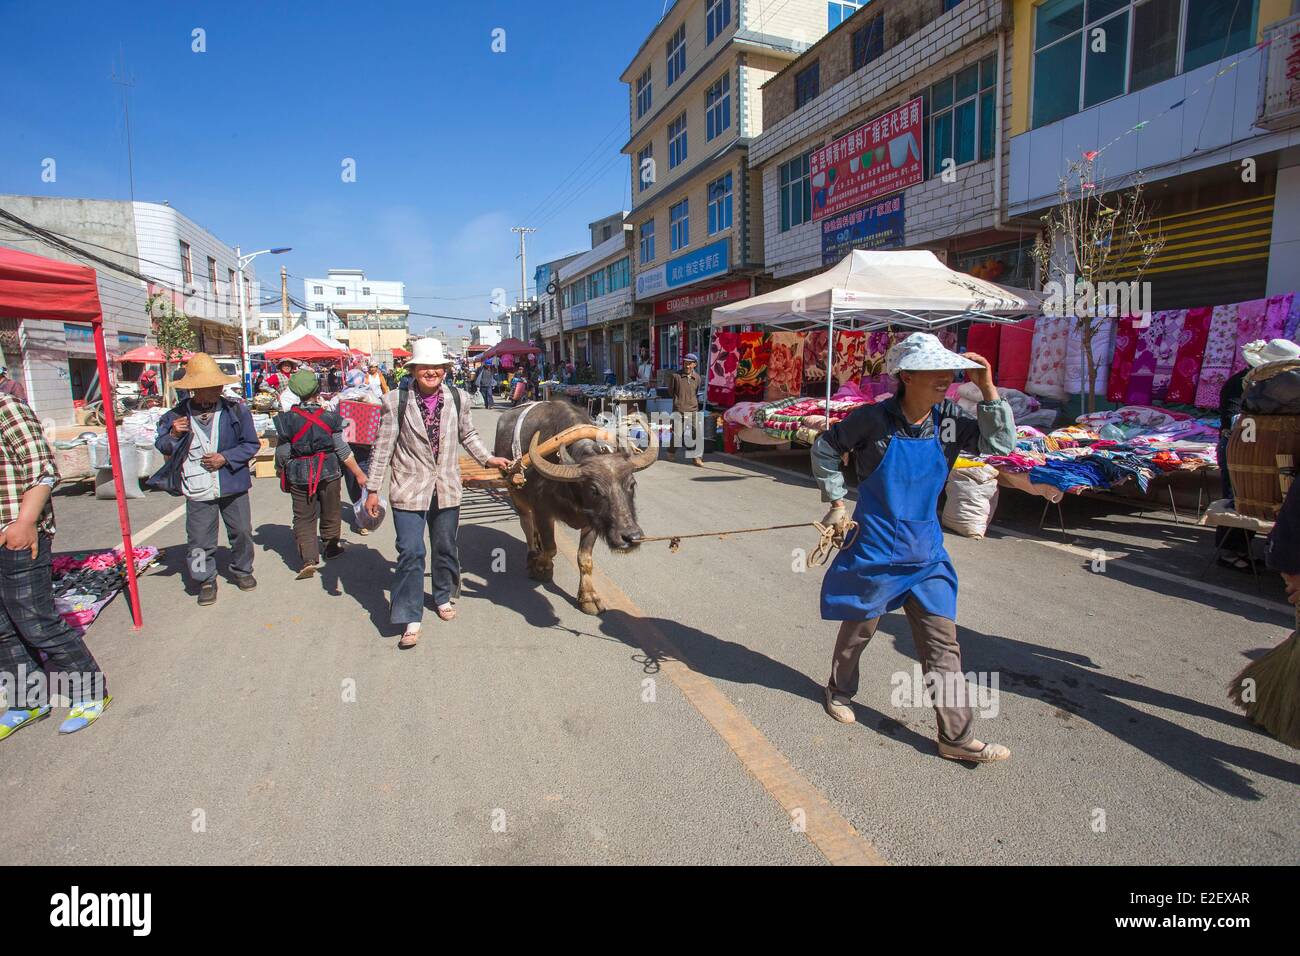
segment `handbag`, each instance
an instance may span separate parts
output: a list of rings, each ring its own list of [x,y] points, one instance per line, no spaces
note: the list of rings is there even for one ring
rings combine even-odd
[[[187,435],[185,440],[178,446],[174,454],[166,458],[161,468],[147,479],[145,485],[151,489],[165,492],[173,496],[183,496],[183,467],[188,455],[189,446],[192,436]]]

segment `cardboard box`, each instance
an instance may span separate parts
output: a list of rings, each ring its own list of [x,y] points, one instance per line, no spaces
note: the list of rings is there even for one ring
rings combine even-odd
[[[256,478],[276,477],[274,457],[255,457],[252,462],[253,473]]]

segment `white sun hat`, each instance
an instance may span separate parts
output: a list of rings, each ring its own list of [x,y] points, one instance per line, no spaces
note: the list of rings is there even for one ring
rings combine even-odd
[[[414,342],[411,356],[406,364],[410,366],[420,365],[437,366],[444,366],[452,364],[451,359],[445,356],[441,341],[435,338],[421,338]]]
[[[978,369],[982,366],[946,348],[934,334],[915,332],[890,348],[886,356],[886,371],[890,374],[896,374],[901,371],[929,371]]]
[[[1250,366],[1255,367],[1274,362],[1295,360],[1300,359],[1300,345],[1286,339],[1276,338],[1270,341],[1256,340],[1242,346],[1242,353],[1245,360]]]

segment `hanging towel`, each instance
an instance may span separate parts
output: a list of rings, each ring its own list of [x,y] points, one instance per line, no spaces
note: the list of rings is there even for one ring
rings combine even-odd
[[[707,398],[709,403],[728,408],[735,403],[735,380],[738,357],[739,334],[732,332],[715,332],[710,347],[709,366],[707,382]]]
[[[1220,395],[1223,385],[1230,376],[1235,354],[1239,354],[1236,346],[1238,327],[1238,304],[1214,306],[1194,402],[1198,407],[1217,408],[1220,403]]]
[[[825,383],[827,371],[827,354],[828,332],[824,330],[814,330],[808,332],[805,338],[803,354],[804,358],[803,378],[806,383]]]
[[[765,400],[769,402],[800,394],[803,380],[803,334],[798,332],[778,332],[771,335],[771,347],[765,391]]]
[[[1088,391],[1087,384],[1088,377],[1083,347],[1083,327],[1080,321],[1071,318],[1067,344],[1065,389],[1070,394],[1084,394]],[[1111,318],[1093,320],[1096,327],[1092,342],[1092,351],[1096,372],[1096,378],[1092,394],[1097,395],[1106,395],[1108,375],[1114,347],[1115,323]]]
[[[744,332],[739,335],[738,357],[734,385],[736,401],[757,401],[762,400],[766,375],[770,354],[770,342],[767,334],[760,332]]]
[[[837,386],[842,386],[849,382],[858,383],[861,378],[865,361],[867,344],[866,333],[861,331],[836,332],[834,347],[835,351],[833,374]]]
[[[1286,322],[1284,332],[1282,337],[1296,342],[1300,345],[1300,295],[1295,295]]]
[[[1295,297],[1294,292],[1288,294],[1270,297],[1267,304],[1265,320],[1260,338],[1266,341],[1285,337],[1286,327]]]
[[[1238,304],[1237,334],[1231,370],[1232,375],[1248,367],[1241,349],[1245,344],[1264,338],[1263,334],[1268,304],[1268,299],[1258,299]]]
[[[1135,327],[1141,318],[1129,316],[1120,320],[1117,329],[1113,356],[1106,395],[1109,401],[1121,404],[1125,403],[1129,380],[1131,375],[1138,339],[1142,330]]]
[[[1069,317],[1042,317],[1036,322],[1030,368],[1025,392],[1039,396],[1062,401],[1066,400],[1065,381],[1065,364],[1070,325],[1074,320]]]
[[[1156,362],[1156,354],[1154,338],[1154,315],[1144,321],[1140,320],[1135,324],[1136,345],[1128,382],[1125,392],[1125,403],[1132,405],[1149,405],[1151,401]]]
[[[891,343],[891,337],[889,332],[882,330],[868,333],[863,366],[863,377],[874,379],[885,374],[885,358]]]
[[[1000,387],[1012,388],[1025,392],[1032,353],[1032,345],[1036,323],[1036,319],[1030,318],[1015,324],[1003,325],[999,327],[998,346],[999,364],[995,383]]]
[[[1177,351],[1173,370],[1164,399],[1167,403],[1186,404],[1194,403],[1213,310],[1209,307],[1198,307],[1186,312],[1178,339]]]
[[[973,323],[968,330],[966,341],[966,349],[982,356],[989,362],[996,381],[999,365],[999,348],[1000,326],[993,323]]]
[[[1186,310],[1175,310],[1156,313],[1152,318],[1152,335],[1155,358],[1155,370],[1152,387],[1152,399],[1156,401],[1165,401],[1178,352],[1182,331],[1186,316]]]

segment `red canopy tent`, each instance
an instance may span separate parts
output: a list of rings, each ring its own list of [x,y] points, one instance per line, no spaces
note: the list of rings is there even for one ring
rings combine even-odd
[[[412,352],[400,347],[396,347],[391,350],[392,357],[396,358],[410,358]]]
[[[348,350],[341,351],[313,334],[306,334],[283,348],[266,352],[265,358],[277,363],[285,358],[304,361],[332,359],[340,361],[348,356]]]
[[[101,392],[106,397],[103,406],[121,531],[129,597],[134,627],[138,630],[142,625],[136,570],[117,434],[112,386],[104,338],[102,311],[98,296],[96,272],[88,267],[66,263],[19,251],[0,248],[0,317],[28,320],[47,320],[91,325]]]
[[[491,348],[479,357],[486,359],[506,354],[519,355],[540,354],[542,350],[516,338],[507,338]]]
[[[148,364],[168,364],[174,362],[186,362],[192,357],[193,353],[188,351],[182,351],[177,358],[168,359],[161,349],[156,346],[140,346],[117,357],[116,361],[120,363],[130,362]]]

